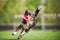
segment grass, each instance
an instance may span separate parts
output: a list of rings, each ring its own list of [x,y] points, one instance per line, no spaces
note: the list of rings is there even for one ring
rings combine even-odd
[[[60,40],[60,31],[54,31],[48,30],[44,31],[40,30],[33,30],[31,31],[24,36],[23,39],[24,40]],[[19,40],[17,38],[19,34],[19,32],[17,35],[13,36],[11,35],[12,31],[0,31],[0,40]]]

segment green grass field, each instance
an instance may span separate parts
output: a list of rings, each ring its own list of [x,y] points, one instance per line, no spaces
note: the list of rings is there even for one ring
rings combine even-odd
[[[60,40],[60,31],[54,31],[48,30],[44,31],[40,30],[31,30],[30,32],[26,34],[23,38],[23,40]],[[18,32],[17,35],[13,36],[11,35],[12,31],[0,31],[0,40],[19,40],[17,38],[19,34]]]

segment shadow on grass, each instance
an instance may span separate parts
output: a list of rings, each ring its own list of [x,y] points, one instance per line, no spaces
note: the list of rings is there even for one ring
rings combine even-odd
[[[17,39],[0,39],[1,40],[19,40]]]

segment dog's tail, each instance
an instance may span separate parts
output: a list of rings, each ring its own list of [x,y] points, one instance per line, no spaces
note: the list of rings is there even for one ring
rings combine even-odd
[[[36,18],[40,10],[38,10],[38,7],[35,12],[35,16]]]
[[[35,12],[35,16],[36,18],[40,10],[44,8],[44,5],[43,7],[42,5],[38,7]]]

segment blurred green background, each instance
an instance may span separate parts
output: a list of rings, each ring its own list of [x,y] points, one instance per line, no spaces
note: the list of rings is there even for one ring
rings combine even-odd
[[[20,14],[24,13],[24,9],[27,8],[31,11],[35,10],[33,11],[35,11],[36,8],[42,4],[42,0],[3,0],[5,1],[1,0],[0,3],[0,25],[12,25],[13,23],[17,23],[16,24],[21,22],[21,18],[17,19],[15,18],[15,14],[19,15]],[[45,19],[45,24],[48,25],[60,25],[60,0],[46,0],[45,4],[44,2],[45,9],[43,14],[47,15],[48,14],[52,14],[52,16],[47,16]],[[39,13],[38,18],[38,20],[37,25],[40,26],[41,26],[41,17],[42,13]],[[55,17],[54,15],[55,13]]]

